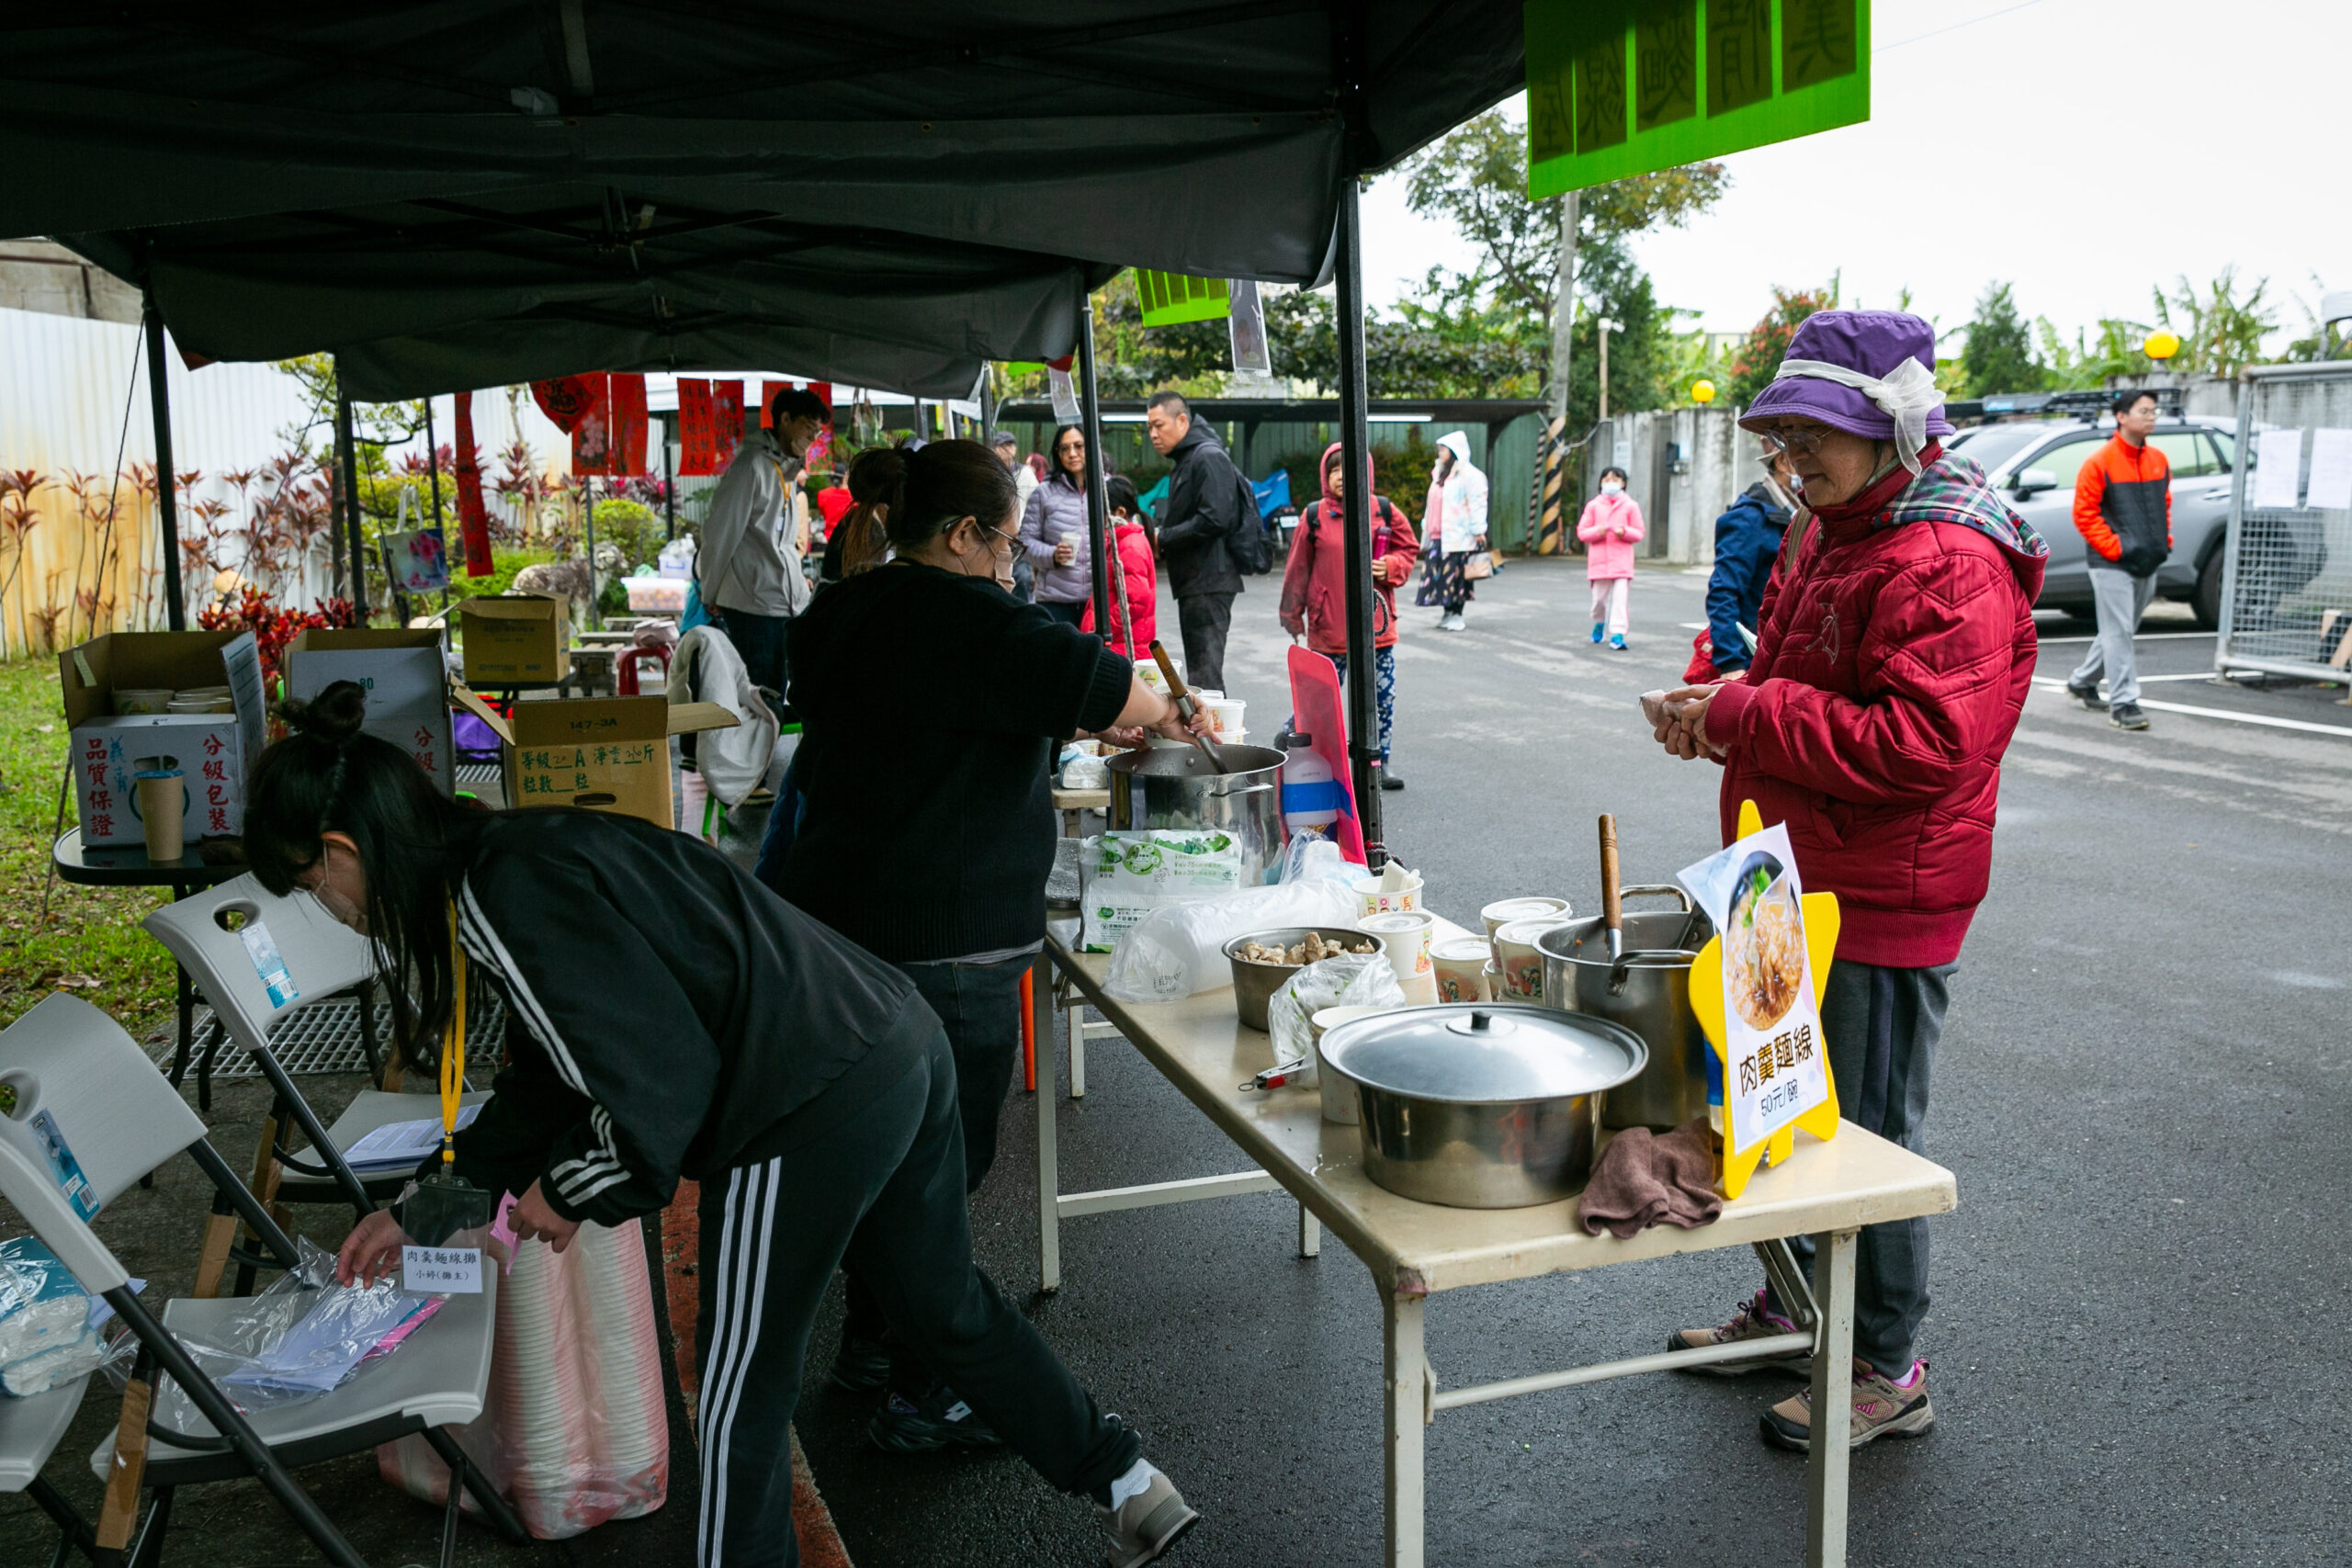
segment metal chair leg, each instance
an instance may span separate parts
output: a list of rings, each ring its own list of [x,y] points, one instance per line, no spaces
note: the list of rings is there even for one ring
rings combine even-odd
[[[96,1537],[91,1525],[45,1477],[37,1474],[27,1487],[27,1494],[60,1529],[61,1540],[51,1561],[51,1568],[62,1568],[76,1550],[87,1557],[96,1551]]]
[[[451,1519],[455,1518],[460,1489],[471,1493],[491,1526],[512,1544],[527,1544],[531,1539],[526,1529],[503,1501],[484,1475],[469,1462],[461,1447],[445,1427],[427,1427],[422,1435],[451,1470]]]

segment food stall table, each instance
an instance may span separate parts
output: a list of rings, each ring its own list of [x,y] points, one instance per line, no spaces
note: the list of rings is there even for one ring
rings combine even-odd
[[[1079,838],[1081,831],[1080,814],[1087,809],[1107,814],[1110,807],[1110,793],[1107,787],[1099,789],[1066,789],[1057,784],[1052,789],[1053,807],[1061,814],[1064,838]]]
[[[1679,1366],[1812,1348],[1815,1438],[1808,1463],[1807,1565],[1831,1568],[1845,1562],[1855,1255],[1860,1226],[1953,1210],[1957,1186],[1951,1171],[1849,1123],[1827,1144],[1801,1135],[1792,1158],[1758,1175],[1715,1223],[1691,1230],[1657,1225],[1624,1241],[1584,1233],[1574,1199],[1523,1209],[1477,1210],[1433,1206],[1391,1194],[1364,1175],[1356,1128],[1325,1123],[1316,1091],[1258,1092],[1237,1088],[1272,1064],[1270,1036],[1239,1025],[1229,991],[1220,987],[1168,1005],[1125,1002],[1103,992],[1108,956],[1076,952],[1075,922],[1053,923],[1040,961],[1055,968],[1258,1166],[1249,1172],[1086,1193],[1059,1193],[1050,988],[1035,986],[1040,1092],[1036,1095],[1041,1287],[1059,1286],[1058,1226],[1064,1218],[1249,1192],[1285,1190],[1302,1205],[1301,1252],[1313,1251],[1309,1214],[1367,1265],[1383,1301],[1385,1561],[1393,1568],[1423,1564],[1424,1428],[1442,1409]],[[1731,1349],[1661,1353],[1461,1388],[1443,1388],[1423,1346],[1425,1302],[1435,1292],[1736,1246],[1766,1246],[1800,1235],[1817,1238],[1814,1330]],[[1441,919],[1439,937],[1466,933]]]

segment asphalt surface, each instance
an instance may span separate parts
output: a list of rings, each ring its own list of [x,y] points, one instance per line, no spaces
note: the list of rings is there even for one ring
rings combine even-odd
[[[2347,1560],[2340,1313],[2352,1281],[2335,1184],[2352,1153],[2342,1109],[2352,1057],[2346,1011],[2352,923],[2352,738],[2153,710],[2150,733],[2126,736],[2044,688],[2030,699],[2006,769],[1992,889],[1963,953],[1931,1100],[1928,1153],[1958,1173],[1960,1209],[1934,1222],[1935,1304],[1921,1340],[1940,1422],[1932,1435],[1855,1456],[1850,1561],[1910,1564],[2336,1563]],[[997,1167],[974,1204],[978,1253],[1106,1406],[1125,1414],[1206,1519],[1168,1561],[1208,1565],[1372,1565],[1381,1559],[1378,1303],[1365,1270],[1340,1246],[1297,1259],[1292,1203],[1271,1194],[1065,1223],[1063,1289],[1035,1298],[1033,1111],[1016,1084]],[[1704,579],[1655,570],[1636,582],[1631,652],[1592,648],[1578,565],[1513,563],[1471,606],[1465,634],[1434,633],[1434,611],[1406,611],[1396,765],[1410,787],[1385,798],[1392,849],[1427,874],[1432,907],[1463,921],[1500,896],[1550,892],[1595,905],[1594,815],[1616,813],[1627,880],[1660,880],[1716,847],[1716,769],[1663,756],[1638,721],[1635,694],[1679,677]],[[1770,1374],[1734,1382],[1647,1376],[1447,1412],[1428,1433],[1428,1555],[1444,1564],[1791,1562],[1803,1555],[1803,1461],[1758,1442],[1757,1415],[1797,1385]],[[860,1566],[1098,1563],[1091,1514],[1007,1455],[888,1458],[858,1440],[870,1403],[819,1385],[798,1417],[815,1471]],[[1429,1348],[1441,1380],[1456,1384],[1651,1350],[1672,1327],[1721,1321],[1757,1281],[1745,1249],[1441,1296],[1429,1310]],[[1218,1172],[1241,1165],[1225,1140],[1123,1043],[1090,1043],[1087,1099],[1058,1111],[1065,1191]],[[1271,583],[1240,600],[1227,682],[1263,738],[1286,706]],[[2148,698],[2352,729],[2341,690],[2248,691],[2197,680],[2151,682]],[[2141,646],[2149,674],[2193,674],[2211,664],[2211,638],[2153,636]],[[2041,672],[2063,679],[2088,627],[2052,619]],[[809,1347],[816,1373],[834,1348],[838,1293]],[[2164,605],[2150,632],[2194,631]]]

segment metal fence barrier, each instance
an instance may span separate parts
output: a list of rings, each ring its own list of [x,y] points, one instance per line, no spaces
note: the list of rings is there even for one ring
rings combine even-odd
[[[2352,362],[2250,367],[2242,377],[2215,671],[2255,671],[2324,681],[2346,682],[2352,660],[2352,508],[2331,475],[2352,444]],[[2290,432],[2293,439],[2292,478],[2282,478]],[[2275,465],[2265,484],[2264,461]]]

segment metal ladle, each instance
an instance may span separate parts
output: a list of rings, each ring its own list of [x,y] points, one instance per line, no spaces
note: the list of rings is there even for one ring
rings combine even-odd
[[[1177,672],[1161,641],[1155,638],[1149,645],[1150,651],[1169,684],[1171,699],[1176,703],[1180,714],[1189,725],[1198,709],[1198,704]],[[1231,772],[1219,748],[1205,733],[1193,732],[1192,739],[1217,772],[1223,773]]]

